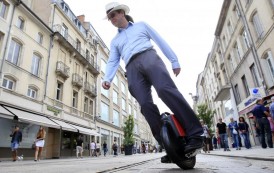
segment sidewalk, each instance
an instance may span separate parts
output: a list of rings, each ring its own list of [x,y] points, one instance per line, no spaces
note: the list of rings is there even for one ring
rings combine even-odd
[[[261,160],[270,161],[274,161],[274,148],[268,148],[264,149],[259,146],[256,146],[250,149],[242,148],[240,149],[242,150],[237,150],[234,148],[230,148],[231,151],[224,151],[223,149],[210,151],[211,152],[207,154],[202,151],[202,154],[207,155],[213,155],[231,157],[239,157],[243,158]]]

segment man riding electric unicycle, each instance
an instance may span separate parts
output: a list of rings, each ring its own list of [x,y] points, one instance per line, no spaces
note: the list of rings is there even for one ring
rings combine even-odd
[[[120,59],[124,60],[126,67],[126,71],[128,83],[128,87],[131,94],[138,102],[141,107],[141,112],[145,117],[149,125],[156,140],[165,148],[167,155],[161,158],[161,163],[175,163],[180,167],[184,169],[190,169],[194,167],[195,161],[196,150],[202,148],[203,144],[203,137],[202,139],[203,130],[199,121],[194,112],[179,91],[170,76],[163,61],[158,55],[152,45],[150,40],[154,41],[171,63],[175,77],[180,73],[181,69],[176,55],[167,43],[151,26],[144,22],[133,22],[133,20],[128,14],[130,10],[128,6],[117,2],[112,2],[106,5],[106,17],[114,26],[118,28],[118,32],[111,42],[109,58],[106,67],[104,79],[102,83],[102,87],[108,90],[120,64]],[[166,113],[161,116],[158,108],[153,102],[151,91],[153,85],[158,95],[174,114],[173,116]],[[178,128],[183,130],[183,133],[176,132]],[[175,120],[178,125],[175,125]],[[170,139],[169,141],[163,139]],[[180,154],[174,154],[175,152]]]

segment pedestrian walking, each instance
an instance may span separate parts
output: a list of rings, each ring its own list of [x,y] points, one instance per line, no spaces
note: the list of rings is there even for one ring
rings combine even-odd
[[[236,120],[235,122],[233,118],[230,118],[230,122],[228,126],[229,130],[230,137],[234,138],[233,139],[233,145],[235,149],[236,147],[236,150],[241,150],[239,143],[238,129],[238,125]]]
[[[100,149],[101,145],[100,145],[99,141],[97,141],[96,146],[96,157],[99,157],[100,155]]]
[[[105,157],[108,150],[107,146],[106,141],[104,141],[103,146],[104,155]]]
[[[79,158],[79,154],[80,152],[80,157],[83,158],[83,139],[81,135],[80,134],[76,140],[76,157]]]
[[[153,47],[151,40],[154,41],[171,63],[174,75],[178,76],[181,70],[177,56],[167,43],[151,26],[144,22],[133,22],[126,18],[129,12],[129,6],[115,2],[112,2],[106,5],[106,17],[114,26],[118,28],[118,32],[111,42],[110,48],[110,52],[102,85],[103,88],[108,90],[119,66],[120,59],[124,60],[126,67],[126,71],[130,93],[138,102],[141,107],[141,111],[146,118],[154,136],[158,143],[162,144],[160,135],[161,127],[161,117],[158,107],[153,103],[153,99],[151,93],[151,87],[153,86],[161,99],[170,109],[185,129],[187,135],[186,140],[187,144],[184,148],[184,152],[187,153],[203,147],[203,140],[202,136],[203,130],[196,115],[177,88],[170,75],[164,63]],[[169,158],[167,155],[161,158],[161,163],[171,163]]]
[[[22,132],[20,130],[19,126],[17,125],[16,124],[11,134],[10,135],[11,139],[12,137],[11,142],[11,146],[12,156],[12,160],[15,162],[17,159],[17,151],[19,147],[20,143],[22,140]]]
[[[222,120],[222,118],[219,118],[219,122],[217,124],[217,136],[219,136],[221,140],[221,143],[223,143],[224,151],[230,151],[228,144],[228,137],[227,130],[227,126]]]
[[[114,156],[118,156],[118,151],[117,153],[118,149],[118,145],[115,139],[114,142],[112,146],[113,151],[114,155]]]
[[[40,126],[40,127],[37,133],[35,141],[36,148],[35,149],[35,156],[34,161],[39,161],[41,157],[41,155],[45,142],[46,135],[46,131],[45,131],[44,127]]]
[[[212,144],[214,149],[216,150],[217,148],[217,144],[218,142],[216,137],[215,134],[212,138]]]
[[[95,153],[96,149],[96,145],[93,139],[92,142],[90,144],[90,155],[91,157],[95,156],[95,155],[96,151]]]
[[[243,138],[244,142],[246,148],[249,149],[251,148],[249,133],[249,126],[247,122],[245,121],[244,117],[239,117],[239,122],[238,124],[240,136]]]
[[[208,125],[205,125],[203,120],[200,120],[201,125],[203,129],[203,133],[202,135],[204,138],[204,149],[203,149],[205,153],[210,153],[209,145],[211,141],[211,137],[210,139],[211,135],[210,132],[207,126]]]
[[[254,117],[255,123],[256,123],[256,127],[259,128],[260,132],[260,139],[262,148],[267,148],[267,144],[268,146],[269,148],[273,148],[272,135],[269,120],[266,118],[270,116],[270,115],[267,110],[263,103],[264,103],[264,101],[263,99],[259,99],[256,101],[256,105],[251,111]],[[267,140],[267,142],[266,144],[265,136]]]
[[[267,117],[269,121],[271,130],[272,138],[272,143],[274,143],[274,119],[270,116],[268,117]]]

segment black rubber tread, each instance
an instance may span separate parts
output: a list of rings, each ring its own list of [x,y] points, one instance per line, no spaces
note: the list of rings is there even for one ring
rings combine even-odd
[[[161,135],[163,144],[167,154],[172,161],[173,163],[177,164],[180,168],[185,170],[192,169],[193,169],[196,163],[196,155],[195,157],[187,158],[183,156],[178,152],[180,149],[178,143],[175,138],[171,131],[169,129],[167,125],[163,125],[161,131]]]

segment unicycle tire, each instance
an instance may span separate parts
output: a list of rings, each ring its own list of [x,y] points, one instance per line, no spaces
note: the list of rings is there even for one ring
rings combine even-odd
[[[179,144],[178,146],[178,140],[172,132],[168,127],[167,125],[163,125],[161,131],[162,142],[166,151],[167,154],[172,161],[174,163],[182,169],[186,170],[193,169],[196,163],[196,156],[189,158],[185,157],[183,153],[181,152],[180,151],[182,146]]]

